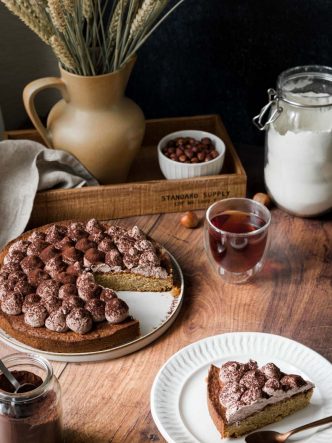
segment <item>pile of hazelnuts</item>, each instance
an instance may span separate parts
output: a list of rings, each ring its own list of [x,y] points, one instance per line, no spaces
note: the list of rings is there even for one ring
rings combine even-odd
[[[170,140],[164,148],[162,148],[162,151],[165,156],[172,160],[183,163],[202,163],[207,162],[214,159],[219,156],[219,152],[216,149],[211,139],[207,137],[201,139],[200,141],[190,137],[180,137],[173,140]]]

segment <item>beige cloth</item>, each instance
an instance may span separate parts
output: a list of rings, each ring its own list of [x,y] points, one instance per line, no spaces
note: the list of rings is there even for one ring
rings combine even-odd
[[[25,229],[30,217],[36,192],[56,188],[77,188],[87,185],[91,186],[99,184],[82,165],[78,160],[66,152],[59,150],[48,149],[36,142],[28,140],[7,140],[0,142],[0,212],[1,216],[0,233],[0,248],[4,246],[7,242],[21,234]]]

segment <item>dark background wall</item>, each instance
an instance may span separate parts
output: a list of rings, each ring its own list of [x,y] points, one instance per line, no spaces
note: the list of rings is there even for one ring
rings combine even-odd
[[[187,0],[161,27],[139,52],[138,61],[128,88],[128,93],[142,108],[147,118],[215,113],[220,113],[234,141],[247,144],[262,143],[262,135],[252,126],[251,119],[267,101],[266,89],[275,86],[277,76],[283,69],[302,64],[319,64],[332,65],[332,0]],[[31,34],[15,17],[16,34],[4,33],[2,20],[7,14],[1,5],[0,10],[0,100],[7,126],[11,128],[30,125],[21,106],[20,97],[22,85],[35,78],[56,73],[56,68],[52,58],[39,44],[33,35],[29,36],[29,49],[24,48],[24,41],[17,42],[17,30]],[[14,39],[20,46],[20,61],[12,45]],[[4,82],[4,76],[12,74],[12,80]],[[1,88],[6,83],[5,99]],[[36,48],[32,53],[31,42],[35,42]],[[5,48],[10,48],[3,58]]]

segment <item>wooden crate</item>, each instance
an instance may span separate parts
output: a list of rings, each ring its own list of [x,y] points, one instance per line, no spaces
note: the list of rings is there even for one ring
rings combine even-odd
[[[37,226],[51,222],[67,219],[85,219],[91,217],[102,219],[122,218],[128,216],[173,212],[207,208],[212,202],[229,197],[245,197],[247,178],[244,169],[226,130],[219,116],[215,115],[204,116],[148,120],[143,145],[131,169],[127,182],[123,184],[107,185],[96,187],[86,187],[78,189],[54,190],[37,193],[29,225]],[[227,147],[224,165],[220,175],[180,180],[166,180],[161,173],[158,162],[157,149],[157,144],[162,137],[171,132],[186,129],[193,129],[211,132],[222,138]],[[4,136],[9,139],[31,139],[41,142],[40,138],[35,130],[7,131]]]

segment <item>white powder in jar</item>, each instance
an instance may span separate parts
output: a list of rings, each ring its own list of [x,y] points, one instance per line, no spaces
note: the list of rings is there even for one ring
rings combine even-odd
[[[314,216],[325,212],[332,208],[332,107],[310,108],[297,108],[282,102],[283,111],[280,116],[269,128],[267,133],[266,148],[265,183],[270,194],[277,204],[284,209],[299,216]],[[311,97],[317,98],[317,94],[307,92],[304,97],[307,105]]]

